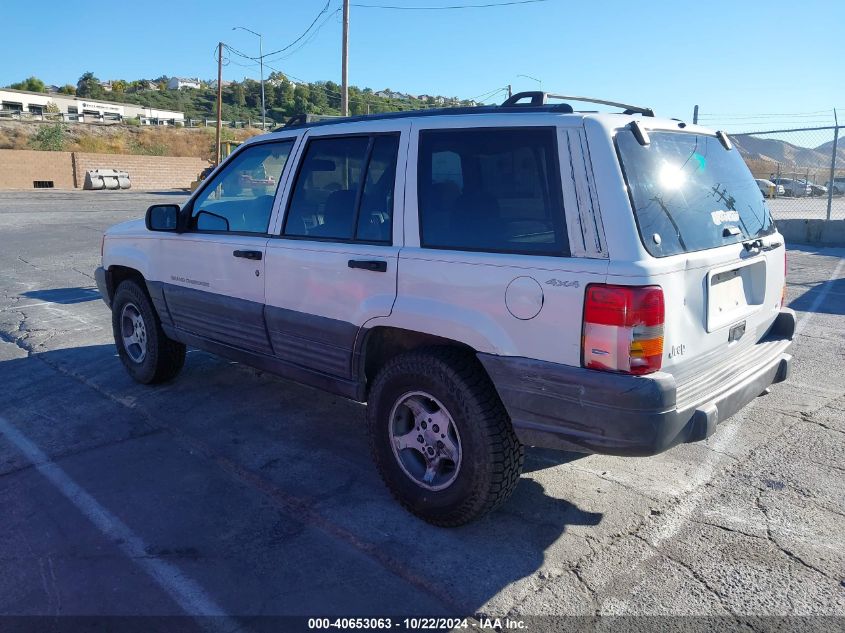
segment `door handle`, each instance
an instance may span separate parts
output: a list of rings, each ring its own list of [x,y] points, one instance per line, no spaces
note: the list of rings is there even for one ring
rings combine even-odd
[[[251,260],[262,260],[262,252],[253,250],[236,250],[232,252],[234,257],[243,258]]]
[[[387,261],[371,260],[348,260],[348,268],[357,268],[377,272],[387,272]]]

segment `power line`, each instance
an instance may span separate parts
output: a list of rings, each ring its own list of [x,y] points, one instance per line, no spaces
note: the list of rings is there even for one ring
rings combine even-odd
[[[332,18],[342,11],[340,7],[327,15],[323,21],[310,33],[308,37],[297,46],[291,50],[287,51],[285,54],[271,60],[272,61],[281,61],[287,59],[301,50],[315,39],[322,29],[329,21]]]
[[[472,101],[479,102],[479,101],[490,98],[495,95],[501,92],[505,91],[509,88],[505,87],[498,88],[480,95],[469,100]]]
[[[427,11],[450,10],[490,8],[548,2],[549,0],[509,0],[502,2],[494,2],[479,4],[470,4],[435,6],[414,6],[392,5],[386,5],[355,3],[350,5],[358,8],[396,10],[418,10]]]
[[[320,18],[328,9],[331,3],[331,0],[327,0],[327,1],[322,10],[317,15],[304,32],[292,42],[283,48],[268,53],[265,57],[268,57],[285,51],[292,47],[306,36]]]

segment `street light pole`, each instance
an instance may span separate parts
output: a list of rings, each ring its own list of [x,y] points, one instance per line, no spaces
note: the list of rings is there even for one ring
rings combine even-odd
[[[260,74],[261,103],[262,117],[262,130],[266,130],[266,119],[265,96],[263,65],[263,38],[261,34],[244,27],[233,27],[232,31],[238,29],[246,31],[255,35],[259,38],[259,52]]]

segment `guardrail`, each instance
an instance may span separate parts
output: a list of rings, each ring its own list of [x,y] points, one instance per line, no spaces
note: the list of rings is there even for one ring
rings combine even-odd
[[[217,123],[216,119],[176,119],[172,118],[143,116],[137,117],[128,117],[118,114],[70,113],[30,112],[17,110],[0,110],[0,119],[6,119],[24,121],[46,121],[115,124],[125,123],[129,121],[136,121],[142,125],[167,126],[182,126],[191,128],[214,127]],[[247,120],[225,120],[221,122],[223,126],[231,128],[262,128],[261,121],[249,119]],[[277,123],[268,119],[263,129],[267,130],[276,128]]]

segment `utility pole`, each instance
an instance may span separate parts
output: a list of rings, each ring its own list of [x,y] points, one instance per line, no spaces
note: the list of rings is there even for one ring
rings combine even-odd
[[[222,53],[224,44],[221,41],[218,46],[218,75],[217,98],[217,111],[216,134],[216,153],[215,166],[220,165],[221,153],[221,148],[220,148],[222,128]]]
[[[693,124],[697,124],[698,122],[699,110],[699,106],[695,104],[693,112]]]
[[[511,98],[512,96],[512,88],[511,84],[508,84],[507,86],[508,98]]]
[[[349,11],[350,5],[349,0],[343,0],[343,24],[342,47],[342,91],[341,110],[342,116],[349,116],[348,88],[348,55],[349,33]]]
[[[259,35],[259,50],[260,72],[261,103],[262,105],[262,133],[266,131],[266,118],[265,95],[263,64],[263,39],[261,35]]]

